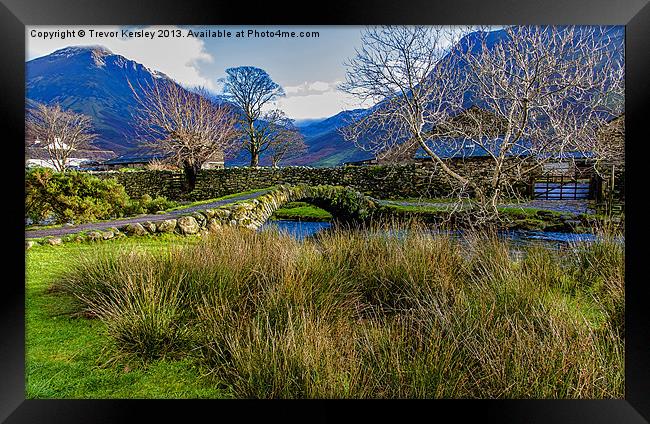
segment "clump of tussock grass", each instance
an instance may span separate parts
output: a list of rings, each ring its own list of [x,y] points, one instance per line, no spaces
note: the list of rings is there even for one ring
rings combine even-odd
[[[97,317],[106,323],[106,330],[118,356],[138,357],[146,361],[162,358],[182,356],[190,343],[191,330],[187,322],[191,312],[184,289],[186,278],[182,271],[175,267],[172,250],[169,256],[161,258],[146,252],[132,250],[115,256],[106,249],[99,249],[80,260],[73,272],[66,273],[56,284],[56,290],[71,293],[76,300],[79,312],[86,316]]]
[[[619,234],[610,232],[602,232],[600,236],[600,241],[575,249],[569,265],[569,269],[576,286],[575,290],[585,292],[591,296],[594,301],[607,317],[608,321],[623,338],[625,327],[625,245],[621,243]]]
[[[459,241],[447,234],[434,234],[414,222],[404,226],[370,226],[361,230],[334,230],[302,242],[275,231],[253,232],[227,228],[195,245],[176,248],[162,254],[100,252],[84,260],[60,279],[59,288],[77,297],[79,307],[105,321],[108,335],[119,350],[144,359],[190,355],[221,385],[230,389],[234,396],[264,398],[409,397],[478,398],[606,398],[623,396],[623,334],[622,327],[624,250],[612,240],[577,246],[573,254],[528,246],[521,260],[516,261],[506,241],[489,232],[473,233]]]

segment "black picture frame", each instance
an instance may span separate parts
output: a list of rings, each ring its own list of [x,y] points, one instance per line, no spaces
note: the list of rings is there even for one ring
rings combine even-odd
[[[650,326],[643,268],[643,197],[644,159],[648,142],[643,130],[646,120],[643,108],[650,98],[650,7],[647,0],[576,0],[561,2],[526,0],[483,1],[479,0],[409,1],[363,1],[351,3],[329,1],[319,4],[265,2],[183,1],[137,0],[101,1],[67,0],[0,0],[0,110],[2,114],[2,145],[5,154],[3,194],[8,197],[3,210],[4,265],[0,296],[0,420],[8,423],[83,422],[149,422],[163,418],[187,420],[190,415],[210,420],[270,420],[331,421],[352,420],[361,422],[384,421],[438,420],[451,415],[453,421],[478,420],[520,423],[641,423],[650,421]],[[626,307],[626,391],[624,400],[440,400],[421,402],[409,400],[381,402],[373,401],[269,401],[259,404],[248,401],[66,400],[25,400],[25,367],[24,222],[19,205],[23,204],[24,169],[18,158],[23,155],[25,82],[25,25],[175,24],[214,25],[226,24],[269,25],[295,24],[306,25],[359,25],[380,23],[401,24],[596,24],[626,25],[626,175]]]

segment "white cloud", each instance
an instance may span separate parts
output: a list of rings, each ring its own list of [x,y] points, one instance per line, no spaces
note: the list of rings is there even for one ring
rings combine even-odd
[[[92,28],[101,31],[116,31],[121,32],[122,27],[112,26],[55,26],[32,26],[26,28],[27,52],[27,60],[46,55],[65,47],[76,45],[101,45],[106,47],[114,53],[135,61],[155,70],[161,71],[184,86],[204,86],[211,90],[215,90],[214,78],[202,75],[199,70],[201,63],[209,63],[213,61],[213,57],[208,53],[202,39],[191,37],[147,38],[91,37],[88,29]],[[78,37],[45,39],[30,36],[31,30],[52,31],[78,30],[83,28],[86,32],[86,37]],[[149,26],[141,29],[149,31],[180,29],[172,26]]]
[[[280,98],[277,102],[277,106],[284,111],[290,117],[294,119],[323,118],[334,115],[343,110],[372,106],[369,104],[359,104],[358,100],[350,95],[336,88],[340,81],[328,82],[316,81],[311,83],[307,82],[297,86],[285,87],[286,97]]]
[[[291,86],[283,87],[287,95],[296,96],[307,96],[326,92],[335,91],[337,90],[337,85],[340,84],[340,81],[336,81],[330,82],[319,81],[309,82],[306,81],[296,86]]]

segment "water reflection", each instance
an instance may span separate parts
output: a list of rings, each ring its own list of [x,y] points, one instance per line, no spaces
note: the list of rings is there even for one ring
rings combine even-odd
[[[548,248],[561,249],[581,243],[589,243],[598,240],[598,236],[594,234],[585,234],[554,232],[530,231],[517,230],[513,231],[502,231],[499,235],[510,240],[515,248],[533,244],[541,244]],[[278,220],[265,223],[260,229],[277,229],[301,240],[313,236],[322,231],[333,227],[330,222],[309,222],[285,220]],[[463,231],[449,231],[445,232],[455,238],[463,238]],[[617,240],[624,244],[624,237]]]
[[[276,220],[272,221],[268,221],[260,227],[260,230],[269,229],[277,229],[282,232],[285,232],[300,240],[312,236],[321,231],[332,227],[331,222],[312,222],[304,221],[282,220]]]

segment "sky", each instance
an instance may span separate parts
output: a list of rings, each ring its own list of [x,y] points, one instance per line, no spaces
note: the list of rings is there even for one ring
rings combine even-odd
[[[73,45],[102,45],[115,53],[164,73],[186,87],[202,86],[220,94],[222,87],[218,80],[226,75],[225,68],[241,66],[254,66],[264,69],[274,81],[284,88],[286,95],[278,101],[276,106],[285,111],[289,117],[297,120],[321,118],[331,116],[343,110],[369,106],[337,89],[337,85],[345,80],[345,60],[354,56],[356,47],[360,47],[362,26],[188,26],[181,27],[171,26],[127,27],[112,26],[27,26],[26,31],[26,61],[49,54],[56,50]],[[318,36],[289,38],[262,36],[268,31],[318,32]],[[202,37],[200,31],[230,31],[230,37],[213,33]],[[150,31],[155,37],[148,38],[135,31]],[[237,31],[244,31],[244,37],[236,37]],[[198,32],[197,36],[189,36],[189,31]],[[123,34],[122,30],[134,31],[132,34]],[[84,30],[84,35],[80,37],[79,30]]]

